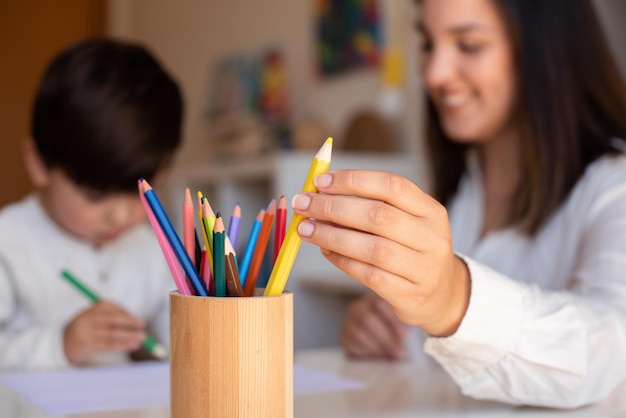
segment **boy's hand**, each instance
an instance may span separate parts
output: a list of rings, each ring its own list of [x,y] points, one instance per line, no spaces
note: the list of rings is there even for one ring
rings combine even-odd
[[[144,331],[145,324],[142,320],[135,318],[119,306],[107,301],[102,301],[85,310],[76,316],[65,328],[63,340],[65,355],[71,364],[80,365],[89,361],[95,354],[105,351],[133,351],[139,348],[146,335]]]

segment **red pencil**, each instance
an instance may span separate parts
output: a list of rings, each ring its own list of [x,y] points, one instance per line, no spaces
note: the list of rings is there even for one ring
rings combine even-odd
[[[211,265],[212,261],[210,261],[207,253],[206,249],[202,249],[202,254],[200,272],[201,278],[205,284],[207,290],[210,296],[214,294],[214,290],[211,269]],[[210,259],[212,260],[212,255]]]
[[[278,207],[276,213],[276,221],[274,241],[274,248],[273,261],[275,262],[280,250],[280,248],[284,239],[286,227],[287,211],[285,197],[283,194],[280,198]]]
[[[276,212],[276,203],[275,199],[272,199],[266,210],[261,227],[253,255],[250,267],[245,280],[244,289],[244,296],[253,296],[255,287],[259,272],[261,267],[273,222]]]

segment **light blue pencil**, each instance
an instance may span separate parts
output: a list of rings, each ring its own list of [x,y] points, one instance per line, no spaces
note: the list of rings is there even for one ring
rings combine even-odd
[[[245,280],[249,269],[256,244],[260,231],[264,215],[265,215],[265,210],[261,209],[258,214],[253,223],[244,251],[239,267],[239,274],[241,281],[242,288],[245,284]]]

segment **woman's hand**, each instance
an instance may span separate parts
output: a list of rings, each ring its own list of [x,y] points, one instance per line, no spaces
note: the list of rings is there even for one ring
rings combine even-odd
[[[292,203],[295,211],[311,219],[300,223],[298,233],[303,240],[319,246],[329,261],[388,301],[397,317],[404,323],[418,326],[432,336],[449,336],[456,331],[468,307],[470,283],[466,264],[453,253],[450,229],[445,208],[411,182],[395,174],[373,171],[341,170],[316,176],[315,183],[320,193],[307,193],[296,195]]]
[[[341,345],[347,356],[356,357],[386,359],[400,359],[405,357],[405,350],[404,341],[409,328],[396,317],[390,305],[377,295],[371,294],[351,303],[344,321],[341,334]]]
[[[95,304],[77,315],[65,328],[63,341],[65,354],[69,362],[75,365],[85,364],[98,352],[109,351],[134,351],[140,347],[146,335],[144,331],[145,325],[143,321],[132,316],[119,306],[109,302],[104,301]]]

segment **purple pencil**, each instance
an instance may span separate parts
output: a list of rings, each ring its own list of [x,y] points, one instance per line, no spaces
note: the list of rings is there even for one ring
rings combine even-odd
[[[236,249],[237,247],[238,238],[239,232],[239,228],[241,220],[241,208],[239,203],[237,203],[234,208],[229,222],[227,234],[232,245]]]

